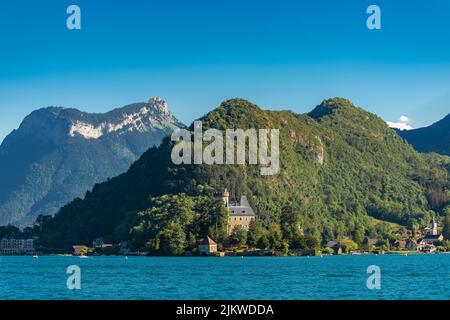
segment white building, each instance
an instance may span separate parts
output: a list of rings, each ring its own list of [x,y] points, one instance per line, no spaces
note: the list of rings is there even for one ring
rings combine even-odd
[[[0,254],[3,255],[16,255],[29,254],[33,254],[35,250],[34,249],[33,239],[5,239],[5,238],[0,241]]]

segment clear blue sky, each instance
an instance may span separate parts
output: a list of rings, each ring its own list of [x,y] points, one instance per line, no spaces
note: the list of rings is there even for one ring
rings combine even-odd
[[[154,96],[160,96],[167,100],[175,115],[187,123],[215,107],[224,99],[235,97],[247,98],[265,108],[293,110],[300,113],[308,111],[327,97],[343,96],[388,120],[395,121],[402,115],[409,116],[414,127],[426,125],[444,116],[450,109],[450,1],[444,0],[290,0],[129,0],[125,1],[87,0],[47,0],[43,1],[1,0],[0,5],[0,142],[31,110],[52,105],[74,107],[91,112],[102,112]],[[69,31],[66,27],[66,9],[69,4],[78,4],[82,11],[82,31]],[[366,8],[371,4],[378,4],[382,11],[382,30],[372,32],[366,28]]]

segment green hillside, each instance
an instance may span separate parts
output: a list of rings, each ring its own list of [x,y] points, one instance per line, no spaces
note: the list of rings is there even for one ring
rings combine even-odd
[[[207,233],[224,243],[232,241],[224,233],[224,212],[215,196],[227,187],[234,199],[247,194],[259,220],[252,227],[248,241],[261,244],[266,242],[277,248],[305,249],[336,238],[350,237],[361,243],[365,237],[388,237],[385,225],[374,226],[372,217],[406,226],[427,224],[431,216],[444,211],[449,202],[449,158],[435,155],[423,155],[415,151],[378,117],[355,106],[349,101],[335,98],[325,101],[306,116],[287,111],[265,111],[250,102],[239,99],[228,100],[202,118],[204,130],[211,128],[223,129],[280,128],[280,174],[271,176],[260,176],[259,165],[173,165],[170,158],[172,144],[168,138],[159,147],[150,149],[124,174],[94,187],[83,200],[78,199],[67,205],[53,219],[40,219],[41,243],[47,247],[57,249],[68,248],[74,244],[90,244],[93,239],[100,237],[112,242],[130,239],[136,248],[145,248],[157,254],[179,254]]]

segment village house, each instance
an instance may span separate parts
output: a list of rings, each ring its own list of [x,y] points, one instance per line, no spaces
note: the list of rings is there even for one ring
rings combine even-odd
[[[408,250],[415,250],[419,252],[426,253],[432,253],[436,252],[436,246],[440,244],[444,239],[443,235],[438,232],[438,224],[437,220],[434,216],[430,223],[429,227],[425,228],[426,233],[424,237],[422,232],[420,235],[422,236],[417,239],[411,239],[407,240],[406,246]]]
[[[217,254],[217,243],[214,241],[208,236],[207,237],[198,243],[198,251],[199,255],[214,255],[216,252]]]
[[[327,244],[327,248],[329,248],[333,250],[333,254],[340,255],[338,254],[342,254],[342,247],[337,239],[333,241],[328,241]]]
[[[81,245],[74,245],[73,247],[72,245],[74,255],[78,255],[78,256],[82,255],[87,251],[88,247]]]
[[[444,239],[444,238],[442,234],[437,236],[438,235],[434,235],[428,234],[424,237],[424,242],[425,240],[428,244],[432,244],[435,245],[442,242]]]
[[[248,231],[250,226],[251,221],[255,219],[256,216],[248,201],[247,197],[243,195],[241,197],[240,203],[230,204],[229,199],[229,193],[226,188],[222,197],[224,204],[228,211],[227,233],[231,234],[236,226],[241,226],[243,229]]]
[[[420,247],[418,251],[424,253],[432,253],[436,252],[436,248],[435,246],[431,244],[425,243],[424,245]]]
[[[411,251],[417,250],[418,244],[418,242],[414,239],[408,239],[406,242],[406,248]]]
[[[407,246],[407,241],[405,240],[397,240],[394,242],[394,246],[400,249],[405,249]]]
[[[35,250],[34,249],[33,239],[5,239],[5,238],[0,241],[0,255],[20,255],[27,254],[25,255],[34,254]]]
[[[413,250],[424,253],[432,253],[436,251],[436,246],[432,244],[427,243],[424,239],[414,240],[416,239],[412,239],[407,241],[406,248],[409,250]]]

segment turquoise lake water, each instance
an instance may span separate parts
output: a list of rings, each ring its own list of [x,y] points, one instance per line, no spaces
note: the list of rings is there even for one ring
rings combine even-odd
[[[0,299],[450,299],[450,255],[411,255],[407,256],[389,255],[303,257],[254,257],[196,258],[132,257],[90,257],[86,259],[52,256],[35,259],[31,257],[0,257]],[[69,265],[78,265],[81,271],[81,290],[69,290],[66,284],[68,276],[66,270]],[[371,265],[378,265],[381,270],[381,290],[369,290],[366,285],[368,276],[366,268]]]

